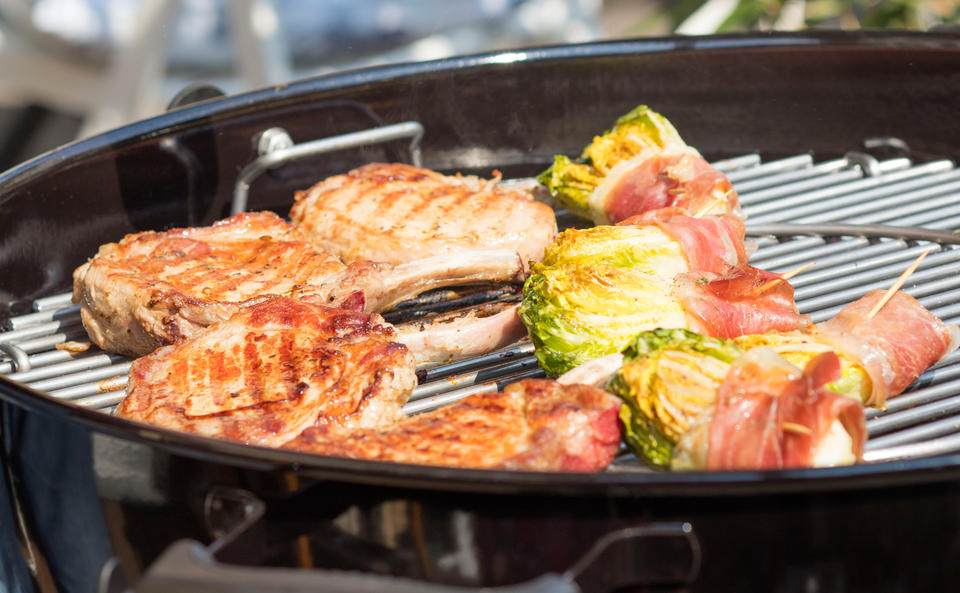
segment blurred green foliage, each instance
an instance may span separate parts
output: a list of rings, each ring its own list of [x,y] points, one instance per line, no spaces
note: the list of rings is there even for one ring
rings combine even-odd
[[[657,0],[658,10],[650,11],[644,19],[634,27],[634,33],[641,34],[659,30],[674,30],[705,5],[714,5],[724,15],[712,32],[732,32],[754,30],[821,28],[886,28],[924,30],[941,25],[960,25],[960,0],[857,0],[851,1],[829,0],[738,0],[732,11],[728,9],[729,3],[721,0]]]

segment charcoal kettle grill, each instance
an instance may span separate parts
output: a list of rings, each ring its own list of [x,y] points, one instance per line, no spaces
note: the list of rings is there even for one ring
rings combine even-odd
[[[930,253],[904,288],[947,322],[960,318],[960,236],[959,120],[953,112],[960,92],[960,37],[947,33],[823,32],[632,40],[519,50],[337,74],[187,106],[53,151],[0,175],[0,353],[0,390],[6,486],[25,557],[62,590],[405,590],[605,591],[623,587],[660,591],[945,591],[960,575],[952,560],[960,550],[960,355],[949,355],[882,411],[869,410],[867,463],[851,467],[757,472],[654,472],[625,452],[605,473],[575,474],[468,470],[338,459],[218,441],[127,422],[108,413],[120,399],[129,359],[76,347],[85,338],[69,296],[70,273],[103,243],[140,230],[207,224],[241,209],[288,212],[294,191],[368,161],[406,161],[445,171],[528,179],[543,169],[557,153],[573,155],[621,114],[642,102],[669,117],[686,140],[729,176],[742,199],[758,267],[782,272],[814,259],[818,264],[793,280],[799,309],[820,322],[872,288],[885,288],[921,251]],[[526,377],[542,376],[527,342],[476,359],[419,370],[420,385],[406,409],[412,414]],[[515,290],[424,297],[391,313],[397,320],[488,299],[516,299]],[[560,225],[579,224],[561,210]]]

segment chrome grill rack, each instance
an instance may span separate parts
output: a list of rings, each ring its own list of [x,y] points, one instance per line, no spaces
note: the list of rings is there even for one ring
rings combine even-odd
[[[880,161],[865,153],[853,152],[840,159],[817,162],[807,154],[764,162],[760,155],[752,154],[713,163],[727,174],[739,194],[748,224],[748,233],[758,245],[750,263],[770,271],[785,272],[812,261],[817,264],[792,279],[799,310],[818,322],[831,318],[839,309],[873,289],[886,289],[921,252],[931,251],[902,288],[947,323],[960,323],[960,236],[950,232],[960,227],[960,170],[948,159],[917,163],[903,156]],[[0,373],[33,389],[76,404],[109,413],[122,398],[131,359],[90,348],[79,317],[79,306],[71,303],[69,293],[36,300],[33,313],[12,318],[0,337]],[[869,438],[865,457],[870,462],[960,451],[960,352],[955,352],[923,374],[904,394],[890,401],[886,410],[867,410]],[[493,391],[521,378],[542,376],[529,341],[460,363],[418,369],[420,383],[405,409],[409,414],[425,411],[478,392]],[[624,455],[613,464],[612,471],[641,471],[637,460]]]

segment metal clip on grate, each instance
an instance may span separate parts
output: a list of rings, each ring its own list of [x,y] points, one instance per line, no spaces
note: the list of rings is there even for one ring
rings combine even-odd
[[[946,322],[960,322],[960,237],[945,231],[960,227],[960,171],[948,160],[915,163],[906,157],[882,160],[861,153],[848,153],[845,158],[815,163],[811,155],[799,155],[768,162],[755,153],[713,163],[730,178],[738,192],[748,221],[748,233],[758,245],[751,263],[772,271],[784,272],[813,260],[817,265],[792,279],[799,310],[819,322],[833,316],[840,308],[873,289],[886,288],[921,251],[934,248],[903,289]],[[108,413],[122,399],[131,360],[82,346],[87,339],[79,319],[79,310],[65,293],[37,300],[34,313],[12,319],[6,332],[0,334],[0,372],[40,392]],[[960,353],[954,353],[923,374],[904,394],[890,401],[886,410],[868,410],[867,460],[876,461],[960,451]],[[478,392],[491,391],[524,377],[543,376],[528,341],[503,350],[452,364],[417,370],[420,382],[405,409],[409,413],[423,412]],[[419,163],[418,143],[423,130],[415,121],[297,146],[268,137],[262,157],[243,170],[237,183],[234,211],[244,210],[250,182],[262,172],[298,156],[366,143],[412,136],[413,163]],[[610,471],[644,471],[633,457],[620,457]]]

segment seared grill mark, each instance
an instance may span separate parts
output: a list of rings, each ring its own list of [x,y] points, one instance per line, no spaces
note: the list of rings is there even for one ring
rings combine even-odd
[[[391,233],[395,230],[401,229],[411,216],[428,208],[429,200],[427,196],[413,194],[412,196],[407,188],[397,188],[389,191],[378,191],[376,197],[376,204],[379,215],[376,222],[381,232]]]
[[[266,375],[263,371],[264,364],[261,358],[260,343],[250,338],[258,336],[254,333],[248,333],[245,342],[243,350],[243,361],[242,372],[244,379],[244,391],[247,396],[256,402],[264,400]]]
[[[376,325],[368,315],[345,312],[333,316],[329,325],[329,331],[339,337],[350,337],[356,334],[364,335],[371,332],[372,327]]]
[[[284,392],[288,394],[293,398],[300,398],[308,386],[301,381],[297,370],[298,366],[295,353],[295,336],[289,333],[284,333],[279,336],[279,342],[278,346],[272,355],[276,357],[276,364],[279,368],[279,375],[281,378]]]
[[[167,377],[170,381],[173,392],[174,391],[182,390],[186,394],[190,393],[187,389],[189,385],[188,382],[190,379],[190,360],[185,359],[181,360],[176,360]]]
[[[360,189],[361,185],[360,180],[355,177],[349,176],[347,178],[347,182],[343,184],[342,189],[346,194],[350,196],[350,200],[347,204],[348,207],[358,205],[363,199],[362,191]],[[324,199],[329,200],[331,199],[331,195],[336,196],[335,192],[332,189]]]
[[[235,367],[230,366],[227,361],[227,354],[222,350],[207,349],[204,353],[206,362],[207,376],[206,381],[202,384],[209,385],[226,384],[233,376],[235,371]]]

